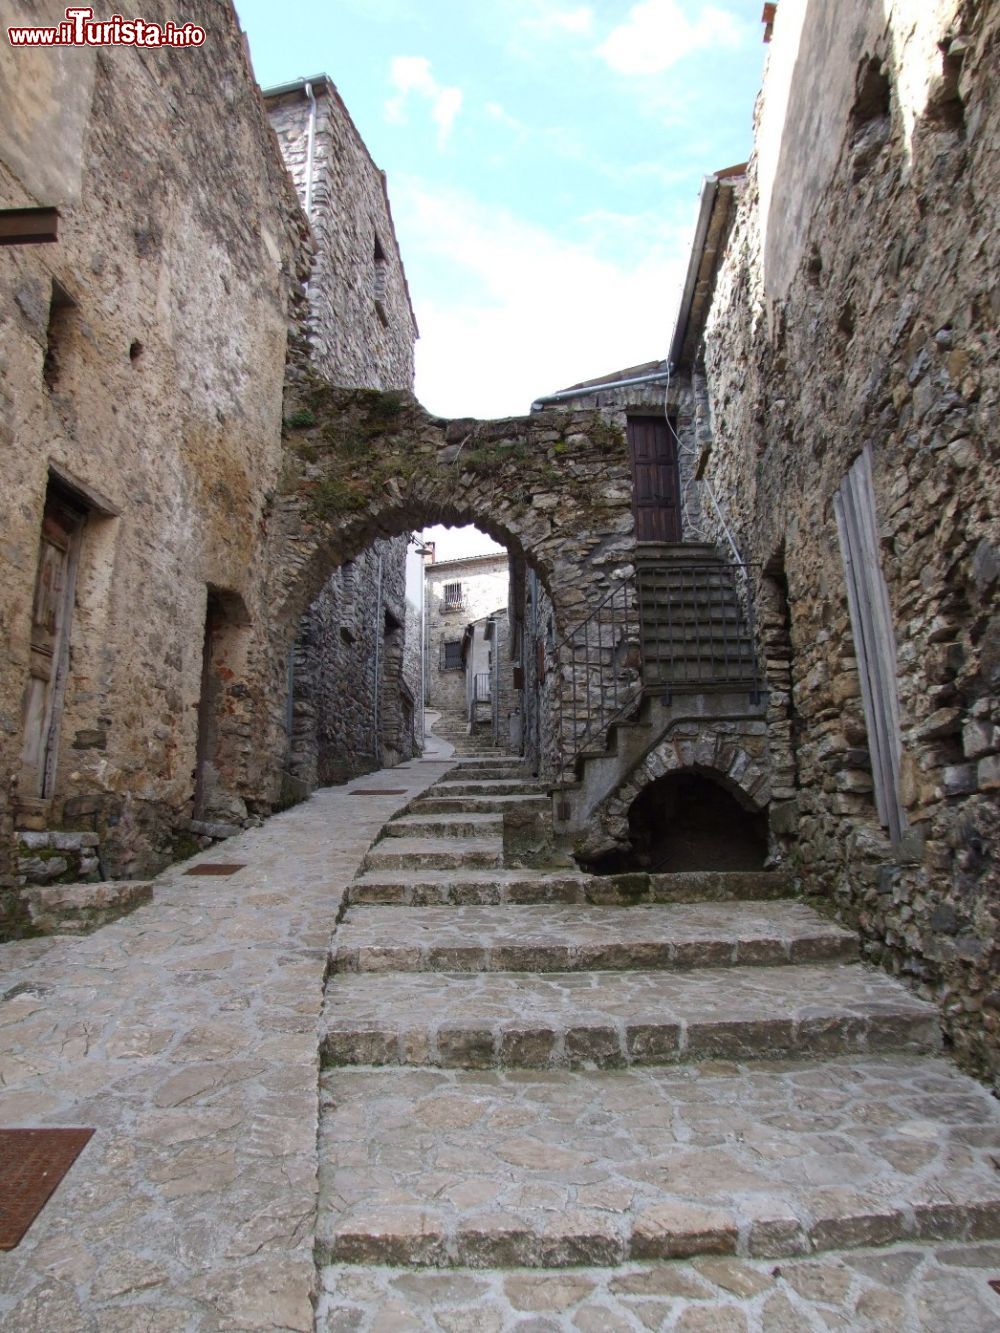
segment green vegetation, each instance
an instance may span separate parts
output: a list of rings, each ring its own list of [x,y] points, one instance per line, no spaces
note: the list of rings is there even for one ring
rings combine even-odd
[[[293,429],[304,429],[316,425],[316,418],[313,412],[307,408],[296,410],[287,420],[287,425]]]

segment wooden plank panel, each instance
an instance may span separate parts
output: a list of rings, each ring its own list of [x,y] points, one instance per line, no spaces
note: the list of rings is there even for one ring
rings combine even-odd
[[[898,841],[907,824],[899,793],[901,734],[896,677],[896,652],[888,590],[880,566],[870,449],[867,445],[848,473],[833,501],[845,570],[847,592],[872,764],[874,791],[880,822],[889,829],[893,841]]]

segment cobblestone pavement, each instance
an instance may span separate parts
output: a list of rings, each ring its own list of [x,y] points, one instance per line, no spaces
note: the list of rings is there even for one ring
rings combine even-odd
[[[215,1330],[566,1330],[673,1329],[747,1333],[831,1329],[987,1333],[1000,1328],[1000,1302],[988,1280],[1000,1277],[1000,1116],[986,1092],[939,1057],[901,1049],[934,1041],[928,1008],[883,976],[845,961],[854,944],[795,902],[777,877],[678,878],[650,893],[716,900],[709,904],[635,908],[635,885],[610,885],[572,873],[505,869],[496,819],[497,808],[432,810],[419,798],[442,772],[480,801],[538,798],[514,767],[491,758],[419,761],[318,794],[305,804],[197,859],[245,863],[232,877],[192,878],[177,866],[156,881],[153,903],[86,938],[55,937],[0,946],[0,1124],[96,1126],[97,1132],[17,1249],[0,1257],[0,1325],[17,1333],[197,1333]],[[319,1068],[320,1039],[353,1031],[432,1032],[436,1057],[444,1033],[458,1067]],[[647,1053],[686,1064],[598,1070],[610,1015],[619,1059],[639,1027],[683,1029],[682,1049]],[[811,1031],[815,1057],[782,1063],[770,1058],[785,1032]],[[522,896],[526,904],[567,899],[575,905],[428,910],[421,902],[501,903]],[[368,895],[414,908],[350,908],[347,928],[330,938],[343,902]],[[584,1069],[526,1067],[554,1063],[569,1051]],[[356,791],[404,787],[400,797],[356,796]],[[392,1058],[418,1057],[417,1040]],[[874,1033],[887,1050],[866,1051]]]
[[[0,1256],[0,1326],[18,1333],[65,1333],[313,1328],[318,1028],[330,932],[345,890],[382,823],[450,766],[420,761],[348,784],[318,793],[307,803],[196,858],[247,864],[232,877],[190,878],[179,865],[156,880],[153,903],[85,938],[57,937],[0,945],[0,1124],[6,1126],[95,1125],[97,1132],[16,1250]],[[354,790],[389,786],[408,790],[405,796],[359,798]]]
[[[685,1262],[550,1271],[453,1269],[446,1272],[379,1267],[333,1266],[324,1270],[317,1326],[321,1333],[407,1333],[411,1330],[441,1330],[445,1333],[557,1333],[619,1333],[674,1329],[678,1333],[906,1333],[994,1333],[1000,1326],[1000,1300],[987,1282],[1000,1273],[1000,1245],[986,1244],[892,1248],[826,1255],[811,1260],[755,1261],[713,1256]]]

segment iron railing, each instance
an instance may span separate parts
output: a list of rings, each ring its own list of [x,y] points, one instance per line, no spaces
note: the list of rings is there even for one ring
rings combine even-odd
[[[560,680],[558,692],[559,728],[562,768],[572,765],[584,748],[602,743],[612,722],[623,716],[642,696],[640,629],[637,581],[634,574],[614,587],[589,616],[572,630],[555,648]]]
[[[668,696],[729,688],[747,691],[754,703],[760,696],[753,607],[751,565],[714,559],[698,561],[641,561],[635,572],[615,586],[589,616],[555,645],[560,675],[558,707],[561,766],[564,776],[571,772],[585,749],[604,749],[610,727],[638,707],[645,692]]]

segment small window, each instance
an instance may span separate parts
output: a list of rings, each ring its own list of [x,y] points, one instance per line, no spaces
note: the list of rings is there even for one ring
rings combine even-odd
[[[443,642],[441,646],[441,670],[461,670],[463,665],[462,660],[462,640]]]
[[[460,608],[463,604],[463,586],[461,582],[444,584],[443,593],[445,608]]]
[[[377,232],[374,233],[372,293],[376,310],[383,324],[388,325],[388,316],[386,304],[388,265],[386,255]]]
[[[52,279],[46,348],[43,366],[43,379],[49,390],[55,390],[59,385],[70,343],[75,331],[75,319],[76,303],[59,282]]]

